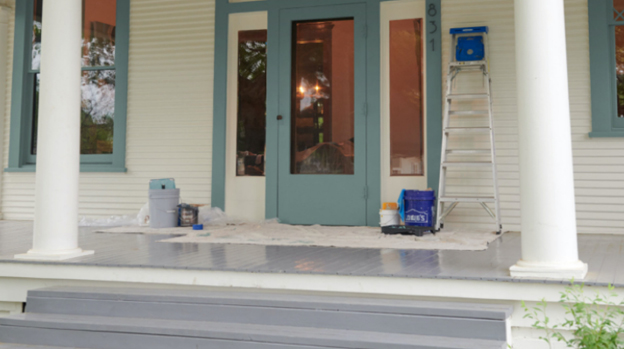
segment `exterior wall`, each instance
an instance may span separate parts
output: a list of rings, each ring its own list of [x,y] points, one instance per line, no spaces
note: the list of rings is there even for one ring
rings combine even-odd
[[[34,206],[34,174],[26,174],[20,178],[7,173],[2,173],[0,193],[1,197],[0,203],[2,218],[11,217],[11,212],[18,212],[22,210],[23,202],[26,201],[26,205]],[[10,136],[10,121],[12,76],[13,54],[13,48],[15,23],[14,0],[11,5],[11,9],[9,18],[8,39],[7,37],[8,47],[0,49],[0,52],[6,52],[6,60],[7,64],[5,68],[4,66],[6,79],[6,90],[5,97],[3,101],[2,131],[2,169],[6,168],[8,164],[8,152]],[[9,194],[15,197],[16,192],[22,194],[17,196],[17,200],[12,200],[12,204],[6,207],[5,203],[10,199],[6,196]],[[34,213],[31,208],[30,213],[31,220]],[[18,200],[25,196],[26,200]]]
[[[4,317],[22,313],[23,311],[23,304],[25,303],[19,302],[4,302],[0,301],[0,317]]]
[[[131,7],[127,138],[126,159],[127,173],[81,173],[80,186],[80,216],[106,216],[124,214],[136,214],[147,201],[148,180],[156,178],[175,178],[183,199],[190,203],[210,204],[212,130],[213,65],[214,47],[214,0],[132,0]],[[2,211],[5,219],[25,220],[34,218],[34,173],[4,173],[2,187]],[[7,166],[9,118],[5,117],[3,129],[5,135],[3,168]],[[13,58],[12,49],[14,21],[13,15],[11,21],[9,59]],[[11,92],[9,88],[6,99],[7,105],[5,115],[10,115],[9,104]],[[12,68],[12,62],[8,62],[8,73]],[[10,86],[11,74],[7,74]]]
[[[624,142],[623,138],[591,139],[587,136],[591,129],[591,110],[587,0],[565,0],[566,14],[573,149],[575,172],[578,231],[582,233],[624,233],[624,221],[622,217],[624,210],[624,183],[622,175],[624,164],[622,153]],[[519,178],[516,94],[516,76],[514,30],[514,9],[513,0],[477,0],[468,2],[460,0],[442,0],[442,17],[443,33],[448,33],[448,28],[475,25],[488,25],[490,29],[490,52],[497,153],[498,173],[503,221],[505,230],[520,230]],[[477,206],[472,207],[459,205],[446,221],[458,224],[489,228],[491,220],[485,211]],[[490,177],[488,172],[466,171],[462,173],[455,173],[449,183],[449,189],[471,186],[487,193]],[[443,70],[445,75],[450,43],[448,35],[444,34]],[[482,146],[485,139],[474,137],[466,141]]]
[[[147,199],[147,181],[152,178],[175,177],[185,202],[210,203],[211,170],[214,25],[214,1],[184,0],[173,2],[162,0],[133,0],[131,11],[130,63],[127,135],[127,173],[81,173],[80,215],[105,216],[121,214],[135,214]],[[624,182],[621,178],[624,171],[624,139],[588,139],[591,125],[587,14],[587,0],[566,0],[571,103],[578,225],[580,233],[624,233],[624,220],[620,219],[624,211]],[[491,70],[493,83],[495,124],[497,136],[498,168],[503,220],[506,230],[520,230],[520,221],[515,68],[513,0],[442,0],[442,21],[444,33],[451,27],[471,25],[490,25]],[[2,197],[1,210],[5,219],[32,219],[34,210],[34,173],[3,173],[0,193]],[[458,224],[491,228],[490,219],[482,208],[460,205],[448,219],[449,225]],[[487,192],[489,172],[464,171],[450,176],[449,189],[473,186]],[[10,94],[9,87],[5,100],[3,166],[7,166]],[[7,82],[11,87],[13,24],[15,19],[10,16]],[[448,58],[449,35],[443,36],[444,65]],[[484,139],[473,138],[474,145],[483,145]]]

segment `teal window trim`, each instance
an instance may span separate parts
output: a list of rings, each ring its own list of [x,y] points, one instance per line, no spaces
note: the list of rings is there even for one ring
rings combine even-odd
[[[213,131],[212,194],[212,206],[224,209],[225,204],[226,124],[227,63],[229,15],[233,13],[268,11],[268,48],[278,48],[279,10],[289,8],[354,3],[367,3],[367,100],[368,106],[367,129],[367,184],[368,188],[367,211],[367,221],[369,225],[378,225],[381,191],[380,128],[380,5],[384,0],[269,0],[231,3],[227,0],[216,0],[215,33]],[[431,44],[427,45],[427,164],[428,187],[438,188],[442,135],[442,66],[441,43],[442,39],[441,22],[441,0],[426,0],[427,10],[433,6],[437,11],[428,11],[427,22],[428,40],[435,40],[435,50]],[[267,61],[267,154],[277,154],[277,132],[275,126],[278,107],[277,102],[278,78],[274,72],[279,69],[279,60],[276,55],[269,54]],[[266,164],[266,218],[278,217],[277,200],[277,163],[267,156]]]
[[[32,123],[34,80],[30,81],[33,72],[30,67],[31,53],[31,38],[34,4],[34,0],[22,0],[15,3],[15,25],[11,107],[8,167],[4,172],[34,172],[36,167],[36,155],[31,155]],[[115,111],[113,145],[113,154],[81,155],[81,172],[128,172],[125,166],[126,146],[128,76],[130,16],[130,0],[117,0],[115,63],[114,67],[83,68],[83,71],[115,68]]]
[[[592,130],[588,135],[593,138],[606,137],[624,137],[624,118],[617,118],[617,93],[615,61],[615,27],[624,25],[622,21],[618,22],[614,20],[612,0],[589,0],[588,5],[590,60]]]

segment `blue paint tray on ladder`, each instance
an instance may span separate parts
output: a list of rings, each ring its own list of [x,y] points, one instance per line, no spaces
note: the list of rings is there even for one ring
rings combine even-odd
[[[484,59],[485,48],[482,36],[467,36],[463,37],[459,37],[457,42],[456,51],[456,61],[479,61]]]
[[[470,34],[478,34],[480,35],[460,36],[458,37],[456,47],[456,61],[460,62],[463,61],[476,61],[483,60],[485,56],[485,48],[483,35],[489,33],[489,28],[486,26],[482,26],[478,27],[451,28],[449,33],[453,35]]]

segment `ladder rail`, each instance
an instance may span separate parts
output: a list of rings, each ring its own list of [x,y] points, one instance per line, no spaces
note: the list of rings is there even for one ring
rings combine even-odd
[[[436,221],[436,225],[435,230],[440,230],[442,220],[439,219],[443,215],[444,207],[444,203],[441,199],[446,193],[446,174],[447,168],[443,165],[447,160],[446,150],[448,146],[448,138],[445,130],[449,127],[450,121],[450,114],[451,102],[449,99],[445,99],[444,108],[443,124],[442,147],[440,169],[439,175],[440,173],[439,185],[437,211],[436,211],[438,218]],[[448,96],[452,90],[452,85],[453,76],[449,70],[447,77],[446,95]]]
[[[491,146],[492,168],[492,176],[494,189],[495,205],[495,218],[497,226],[498,233],[502,233],[502,225],[500,209],[500,200],[498,182],[497,169],[496,156],[495,137],[495,133],[493,119],[493,108],[491,94],[491,81],[488,73],[485,78],[488,79],[486,84],[488,92],[490,96],[489,101],[489,120],[491,132],[490,141]]]
[[[444,213],[444,202],[440,199],[446,195],[446,174],[447,168],[442,165],[447,159],[446,150],[448,146],[448,142],[447,135],[445,131],[449,126],[450,122],[451,99],[445,98],[444,102],[443,119],[443,128],[442,143],[441,160],[439,174],[439,185],[437,205],[436,216],[437,216],[435,230],[437,231],[441,229],[441,222],[444,222],[439,217],[445,217]],[[446,92],[445,97],[452,93],[452,83],[457,74],[456,72],[452,71],[450,64],[448,67],[446,83]],[[451,56],[453,56],[453,49],[455,45],[455,36],[453,36],[450,44],[451,46]],[[454,207],[454,206],[446,213],[448,214]]]

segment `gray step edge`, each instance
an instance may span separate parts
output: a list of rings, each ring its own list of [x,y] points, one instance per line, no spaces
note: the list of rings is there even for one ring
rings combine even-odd
[[[219,340],[245,341],[294,345],[301,345],[324,346],[346,348],[379,348],[380,344],[407,348],[416,344],[444,348],[501,348],[503,341],[480,340],[461,338],[438,337],[417,335],[408,335],[325,329],[220,323],[210,322],[178,321],[129,318],[120,319],[116,318],[85,316],[69,316],[42,314],[20,314],[5,318],[0,318],[0,335],[4,329],[10,331],[15,328],[84,331],[92,333],[119,333],[177,337],[201,338]]]
[[[335,297],[264,293],[233,292],[231,293],[150,289],[114,288],[64,287],[53,287],[28,291],[28,297],[49,298],[61,298],[130,301],[180,303],[211,304],[245,306],[290,307],[298,309],[313,309],[317,310],[367,312],[451,317],[494,320],[505,320],[510,317],[514,307],[506,305],[439,302],[343,297]]]
[[[6,343],[0,343],[0,349],[87,349],[89,348],[64,347],[52,346],[30,345],[26,344]]]
[[[74,347],[78,345],[95,349],[170,349],[174,348],[179,349],[257,349],[352,349],[344,347],[330,347],[304,344],[300,345],[289,345],[274,343],[243,341],[232,341],[226,340],[155,335],[136,335],[121,333],[105,333],[70,330],[58,330],[23,328],[13,328],[9,336],[18,341],[22,338],[25,338],[24,342],[36,345],[46,345],[51,341],[65,347]],[[415,343],[408,346],[402,345],[392,345],[384,344],[383,349],[505,349],[509,349],[505,343],[500,343],[484,346],[480,343],[462,342],[463,343],[437,344]],[[377,346],[369,346],[361,349],[382,349]],[[0,326],[0,334],[3,330]]]
[[[26,313],[51,314],[85,316],[101,316],[123,318],[144,318],[177,321],[198,321],[255,324],[275,326],[307,327],[410,334],[496,340],[505,340],[506,323],[500,320],[478,319],[419,315],[409,315],[388,313],[356,312],[347,310],[329,311],[314,309],[299,309],[279,307],[236,306],[216,304],[178,303],[105,300],[29,297]]]

